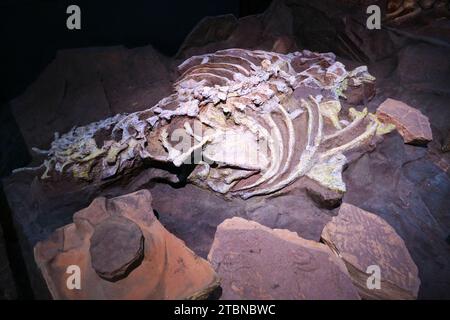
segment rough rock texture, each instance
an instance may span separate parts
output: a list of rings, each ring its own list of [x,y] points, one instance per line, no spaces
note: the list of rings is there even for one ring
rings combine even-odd
[[[382,1],[372,1],[364,3],[361,1],[319,1],[297,0],[281,0],[273,2],[278,6],[284,8],[284,15],[280,18],[291,24],[291,28],[296,40],[299,45],[311,48],[316,51],[330,51],[334,52],[340,56],[350,59],[359,63],[367,63],[378,60],[384,59],[395,53],[395,46],[389,34],[385,29],[377,30],[374,32],[366,27],[366,21],[367,17],[366,10],[367,6],[373,4],[377,4],[383,7]]]
[[[255,221],[270,228],[288,229],[299,234],[302,238],[319,241],[323,227],[331,220],[332,211],[319,209],[311,199],[302,190],[293,188],[287,192],[271,198],[253,198],[246,200],[239,199],[227,200],[211,192],[192,185],[187,185],[182,188],[176,188],[163,184],[154,184],[150,189],[155,200],[153,206],[160,215],[160,220],[167,229],[186,241],[186,244],[202,257],[206,257],[212,244],[217,226],[226,219],[236,216]]]
[[[303,239],[296,234],[287,230],[270,229],[257,223],[240,218],[234,218],[226,220],[218,226],[215,238],[208,258],[221,278],[222,299],[359,299],[356,289],[352,284],[344,263],[326,246],[320,243]]]
[[[308,195],[320,208],[333,209],[337,207],[341,204],[344,192],[336,190],[331,190],[324,187],[319,184],[315,181],[310,179],[310,180],[305,181],[305,190]]]
[[[120,112],[130,112],[144,109],[153,104],[170,92],[170,76],[168,63],[165,58],[151,47],[151,46],[129,49],[122,47],[92,48],[86,49],[71,49],[60,51],[38,78],[22,95],[10,102],[11,108],[30,152],[33,147],[46,148],[53,138],[55,132],[62,133],[77,125],[102,119]],[[32,112],[33,117],[24,117],[24,115]]]
[[[130,220],[122,217],[112,217],[94,227],[94,232],[90,241],[90,248],[91,264],[96,273],[101,277],[107,280],[116,281],[126,277],[137,265],[139,265],[144,257],[144,237],[139,226]]]
[[[254,219],[270,227],[289,228],[307,239],[319,240],[323,227],[334,212],[323,211],[316,206],[335,208],[346,188],[341,176],[342,169],[362,153],[372,149],[385,129],[375,116],[364,110],[340,106],[341,97],[353,88],[374,82],[364,66],[349,71],[330,54],[318,54],[306,50],[286,55],[268,52],[231,49],[206,55],[192,57],[178,67],[182,75],[174,87],[174,94],[160,101],[152,108],[126,115],[122,114],[82,127],[78,127],[55,139],[41,169],[18,171],[5,185],[11,205],[15,208],[15,217],[23,235],[23,246],[27,256],[36,242],[45,239],[57,228],[69,223],[74,212],[84,207],[96,196],[115,196],[143,188],[163,189],[156,183],[163,182],[174,185],[182,196],[176,197],[179,205],[175,207],[174,191],[157,198],[155,205],[168,229],[184,239],[193,250],[204,256],[209,250],[215,228],[222,220],[210,214],[208,208],[218,201],[223,209],[222,218],[240,215]],[[233,158],[221,158],[217,150],[238,150],[242,137],[248,137],[249,148],[257,146],[262,137],[269,142],[270,161],[256,162],[256,167],[246,161],[234,162]],[[167,131],[172,133],[177,128],[193,136],[197,148],[201,149],[213,163],[204,162],[195,167],[184,165],[183,158],[189,159],[194,150],[180,150],[170,143]],[[188,181],[220,193],[228,193],[245,198],[278,192],[273,199],[255,200],[244,202],[234,198],[231,203],[211,197],[210,193],[185,186]],[[193,117],[203,125],[214,128],[216,138],[197,139]],[[34,287],[42,297],[45,290],[33,263],[28,262]],[[309,200],[303,189],[312,181],[320,183],[312,198],[317,204]],[[198,222],[194,223],[183,210],[194,201],[201,203],[195,204]],[[224,133],[232,133],[239,140],[229,146],[222,137]],[[106,273],[106,277],[117,277],[115,273]]]
[[[377,112],[378,117],[383,121],[392,123],[394,124],[406,143],[415,144],[425,144],[433,139],[429,119],[418,110],[409,106],[403,102],[393,99],[387,99],[378,107]]]
[[[238,216],[253,220],[271,228],[290,229],[306,239],[319,241],[323,227],[330,221],[333,211],[319,209],[300,187],[293,185],[277,196],[265,199],[258,197],[251,198],[245,201],[239,198],[228,200],[215,193],[190,184],[182,185],[161,180],[159,171],[154,168],[148,168],[135,175],[130,175],[125,179],[112,181],[103,185],[92,184],[78,185],[70,185],[66,181],[56,185],[38,183],[30,172],[20,172],[4,181],[5,190],[8,195],[8,201],[13,209],[14,215],[21,239],[21,244],[26,258],[32,285],[37,297],[44,298],[48,295],[47,291],[34,262],[32,249],[37,242],[48,238],[55,229],[71,223],[73,213],[84,208],[97,197],[103,196],[109,198],[143,189],[151,190],[153,197],[153,208],[158,212],[161,223],[172,233],[181,239],[197,254],[206,258],[213,240],[216,228],[225,219]]]
[[[373,299],[416,299],[420,284],[417,267],[411,257],[403,241],[389,224],[381,218],[350,204],[342,203],[338,214],[325,227],[322,234],[323,241],[331,247],[345,262],[362,298]],[[381,273],[381,289],[368,289],[366,283],[368,276],[366,272],[367,268],[373,265],[379,266]]]
[[[197,256],[185,246],[183,242],[165,230],[153,214],[151,206],[152,198],[147,190],[142,191],[108,200],[104,198],[96,198],[89,207],[74,214],[74,223],[60,228],[47,240],[38,243],[35,248],[35,257],[54,299],[167,299],[206,298],[218,285],[218,278],[208,263]],[[69,290],[66,285],[67,277],[66,268],[71,265],[78,265],[81,270],[81,290]]]
[[[419,270],[419,276],[421,283],[419,294],[419,298],[432,298],[437,299],[448,298],[450,283],[450,248],[446,240],[450,230],[449,208],[450,204],[450,176],[428,159],[427,149],[404,144],[401,136],[396,133],[391,133],[380,145],[376,153],[368,154],[363,156],[344,172],[344,179],[349,187],[342,201],[352,204],[381,217],[389,224],[404,241],[408,250]]]
[[[185,39],[178,52],[175,58],[183,60],[192,56],[209,53],[224,49],[232,48],[255,49],[278,52],[284,54],[296,51],[297,47],[297,41],[293,36],[292,21],[289,10],[281,1],[273,1],[270,9],[262,14],[242,17],[238,19],[231,15],[224,15],[216,17],[207,17],[200,21]]]

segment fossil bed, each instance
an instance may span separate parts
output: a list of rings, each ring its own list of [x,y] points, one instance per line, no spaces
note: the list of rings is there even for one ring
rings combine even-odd
[[[419,272],[420,284],[419,298],[450,298],[450,153],[441,151],[449,146],[450,114],[449,19],[423,19],[421,27],[405,26],[370,33],[358,23],[359,15],[332,4],[313,4],[299,1],[275,1],[264,14],[237,19],[232,16],[205,19],[190,33],[175,58],[164,57],[150,46],[131,49],[119,47],[63,50],[23,95],[10,102],[10,107],[33,159],[29,167],[44,165],[38,170],[19,171],[4,179],[3,186],[19,237],[35,297],[48,298],[48,292],[33,259],[33,245],[47,238],[58,228],[71,223],[74,212],[88,206],[96,196],[111,198],[142,189],[150,190],[153,200],[152,206],[162,225],[180,239],[199,256],[206,258],[213,242],[217,226],[227,218],[241,217],[271,228],[287,229],[306,239],[319,241],[324,228],[338,212],[342,200],[384,218],[403,240]],[[187,157],[165,140],[171,131],[180,128],[191,136],[193,144],[214,158],[216,148],[233,148],[233,144],[223,146],[220,137],[228,129],[245,142],[255,144],[255,135],[241,135],[240,126],[244,126],[263,136],[266,129],[276,127],[281,145],[269,142],[270,158],[258,163],[230,163],[230,159],[213,159],[229,165],[211,168],[206,164],[191,166],[179,165]],[[374,115],[377,109],[388,98],[398,99],[421,111],[430,121],[433,139],[427,146],[405,144],[402,136],[381,123]],[[297,77],[305,68],[295,70],[295,58],[302,58],[306,66],[319,66],[315,73],[332,66],[334,78],[322,78],[319,91],[298,89],[298,82],[311,81],[307,73]],[[204,141],[194,135],[195,120],[214,128],[212,137]],[[89,137],[89,127],[84,129],[81,143],[72,127],[86,125],[95,121],[105,121],[93,126],[97,133]],[[351,122],[358,122],[336,142],[326,143]],[[327,29],[320,28],[306,16],[307,12],[327,22]],[[207,92],[198,83],[204,80],[220,85],[219,89]],[[308,160],[332,172],[327,180]],[[47,149],[51,146],[49,155],[37,154],[31,148]],[[351,85],[344,88],[339,86],[345,73]],[[104,129],[118,124],[119,134]],[[246,81],[251,84],[240,89],[232,86]],[[135,130],[130,135],[124,133],[131,123]],[[336,18],[338,13],[347,18],[347,24]],[[304,49],[335,54],[317,55]],[[242,48],[256,51],[227,50],[230,48]],[[230,56],[241,62],[230,64]],[[98,139],[106,146],[102,151]],[[246,104],[254,107],[241,110]],[[209,178],[203,179],[205,169]]]

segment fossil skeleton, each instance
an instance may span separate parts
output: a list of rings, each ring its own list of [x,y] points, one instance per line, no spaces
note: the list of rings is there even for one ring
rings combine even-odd
[[[130,114],[122,114],[84,126],[74,128],[65,134],[56,136],[44,162],[45,171],[41,178],[45,179],[68,173],[77,179],[91,180],[103,180],[123,174],[129,169],[136,168],[147,160],[171,164],[178,167],[188,162],[199,152],[202,156],[188,177],[189,181],[223,194],[236,195],[245,199],[253,196],[272,194],[306,175],[327,188],[344,192],[345,186],[341,176],[342,169],[347,160],[346,154],[370,141],[375,136],[390,131],[393,127],[382,123],[365,109],[361,112],[351,107],[344,115],[340,100],[350,87],[355,88],[374,83],[374,79],[363,65],[349,72],[342,63],[336,61],[333,53],[314,53],[306,50],[285,55],[269,52],[238,49],[228,49],[209,54],[191,57],[177,67],[182,76],[174,83],[174,93],[148,109]],[[188,144],[173,144],[180,139],[181,132]],[[246,149],[256,149],[255,156],[246,156]]]

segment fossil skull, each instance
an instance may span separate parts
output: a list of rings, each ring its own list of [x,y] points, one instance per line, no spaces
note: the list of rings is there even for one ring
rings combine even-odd
[[[364,65],[348,72],[342,63],[336,61],[332,53],[314,53],[307,50],[286,54],[238,49],[229,49],[190,58],[177,67],[181,75],[174,85],[174,92],[149,109],[129,114],[122,114],[84,126],[74,128],[62,136],[56,136],[47,155],[43,179],[65,174],[88,181],[102,180],[121,175],[128,170],[138,167],[147,161],[159,162],[177,167],[194,162],[194,168],[188,176],[189,181],[223,194],[236,195],[245,199],[253,196],[270,194],[281,190],[305,175],[327,188],[344,192],[346,187],[340,174],[347,160],[346,154],[369,142],[374,136],[390,131],[391,127],[382,123],[365,109],[358,111],[351,108],[344,113],[341,104],[349,87],[356,88],[375,82]]]

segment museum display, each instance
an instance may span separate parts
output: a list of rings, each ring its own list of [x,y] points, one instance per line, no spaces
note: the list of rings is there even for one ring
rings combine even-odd
[[[44,41],[37,59],[28,58],[26,54],[38,40],[9,48],[11,62],[5,72],[10,82],[2,98],[2,186],[0,230],[0,299],[75,300],[419,300],[450,299],[450,1],[282,0],[254,2],[233,0],[213,6],[175,2],[178,10],[144,2],[127,11],[112,4],[109,12],[125,19],[107,31],[87,13],[94,12],[95,4],[59,4],[64,20],[60,36]],[[194,309],[188,304],[178,305],[174,315],[211,315],[212,308]],[[52,22],[55,12],[36,4]],[[12,11],[19,12],[20,4],[7,4]],[[19,37],[10,32],[7,41]]]

